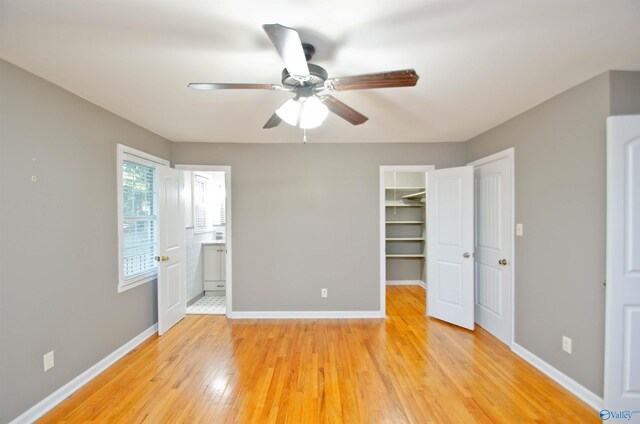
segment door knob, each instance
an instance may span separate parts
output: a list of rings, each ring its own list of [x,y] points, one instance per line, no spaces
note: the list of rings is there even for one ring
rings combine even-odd
[[[472,255],[468,252],[465,252],[463,255],[464,258],[468,258]]]
[[[157,256],[156,255],[155,260],[159,262],[161,261],[164,262],[169,260],[169,257],[167,256]]]
[[[507,265],[507,261],[506,259],[502,259],[498,261],[499,265],[507,266],[505,265]]]

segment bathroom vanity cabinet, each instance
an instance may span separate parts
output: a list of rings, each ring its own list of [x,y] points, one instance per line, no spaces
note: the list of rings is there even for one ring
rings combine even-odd
[[[203,275],[204,291],[225,291],[225,284],[226,244],[205,244],[203,247]]]

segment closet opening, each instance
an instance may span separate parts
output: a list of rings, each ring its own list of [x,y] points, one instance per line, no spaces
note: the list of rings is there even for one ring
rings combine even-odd
[[[426,247],[427,230],[426,223],[426,186],[427,172],[433,170],[434,166],[429,165],[411,166],[380,166],[380,205],[381,285],[381,312],[386,313],[386,295],[387,287],[413,285],[426,289],[427,278]]]

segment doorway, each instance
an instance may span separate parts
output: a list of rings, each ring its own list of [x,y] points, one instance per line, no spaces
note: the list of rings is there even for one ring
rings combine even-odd
[[[426,289],[426,260],[425,256],[426,236],[426,218],[425,213],[426,179],[427,172],[434,169],[432,165],[400,166],[380,166],[380,283],[381,309],[382,315],[386,314],[386,292],[388,286],[400,286],[415,285]]]
[[[185,232],[186,246],[186,283],[187,315],[228,315],[231,311],[232,254],[231,205],[231,168],[226,166],[176,165],[176,169],[182,170],[184,178],[184,200],[185,218],[181,229]]]
[[[429,291],[427,298],[427,315],[473,330],[475,322],[510,347],[513,339],[514,205],[514,149],[509,149],[473,162],[465,167],[434,170],[434,166],[384,166],[380,168],[381,300],[381,309],[385,313],[386,286],[396,284],[426,284]],[[420,260],[419,278],[410,264],[399,260]],[[421,174],[421,183],[409,184],[411,172]],[[422,208],[421,213],[409,212],[411,208]],[[410,225],[421,226],[421,230],[409,229]],[[417,251],[409,245],[416,242]]]

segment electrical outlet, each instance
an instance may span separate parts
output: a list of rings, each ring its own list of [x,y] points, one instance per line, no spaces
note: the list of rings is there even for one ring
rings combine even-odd
[[[328,290],[326,288],[322,288],[324,289],[321,289],[321,297],[323,298],[327,298],[328,296]]]
[[[564,336],[562,336],[562,350],[570,354],[572,353],[572,339],[568,337]]]
[[[50,351],[43,356],[44,368],[45,372],[54,367],[54,351]]]
[[[519,223],[517,224],[516,225],[516,236],[523,236],[523,224]]]

